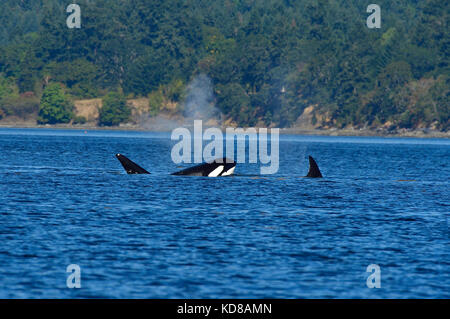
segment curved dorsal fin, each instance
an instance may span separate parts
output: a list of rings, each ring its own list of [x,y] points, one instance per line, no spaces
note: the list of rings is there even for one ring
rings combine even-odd
[[[123,155],[121,154],[116,154],[117,159],[119,160],[125,170],[128,174],[150,174],[149,172],[132,161]]]
[[[321,178],[323,177],[315,160],[310,156],[309,157],[309,169],[308,173],[306,177],[315,178]]]

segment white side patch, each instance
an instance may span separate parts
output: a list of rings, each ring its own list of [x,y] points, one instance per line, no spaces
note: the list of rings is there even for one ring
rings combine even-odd
[[[208,177],[215,177],[219,176],[222,171],[223,171],[224,167],[225,166],[221,165],[219,166],[210,173],[209,173]]]
[[[235,165],[234,167],[230,168],[228,171],[224,172],[221,176],[228,176],[233,174],[235,169]]]

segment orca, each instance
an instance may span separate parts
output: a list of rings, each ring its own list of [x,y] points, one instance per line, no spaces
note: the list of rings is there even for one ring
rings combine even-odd
[[[218,158],[213,161],[205,163],[192,167],[170,174],[175,175],[182,176],[180,175],[189,176],[206,176],[211,177],[226,176],[233,175],[236,164],[233,160],[226,158]]]
[[[116,154],[116,157],[120,162],[127,173],[128,174],[150,174],[149,172],[132,161],[125,156],[121,154]]]
[[[206,176],[211,177],[228,176],[233,174],[237,163],[233,160],[226,158],[217,158],[215,160],[182,170],[171,174],[177,176]],[[116,154],[117,159],[118,159],[127,173],[128,174],[149,174],[151,173],[121,154]],[[308,174],[304,177],[309,178],[321,178],[323,177],[317,164],[313,157],[309,156],[309,169]]]
[[[184,176],[206,176],[211,177],[226,176],[233,175],[236,164],[233,160],[226,158],[217,158],[215,160],[182,170],[171,174],[171,175]],[[116,157],[120,162],[127,173],[128,174],[149,174],[151,173],[132,161],[125,156],[121,154],[116,154]]]
[[[321,178],[323,177],[315,160],[310,156],[309,157],[309,169],[308,174],[304,177],[313,178]]]

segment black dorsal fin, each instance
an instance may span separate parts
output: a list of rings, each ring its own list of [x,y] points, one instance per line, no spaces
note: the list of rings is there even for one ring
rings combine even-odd
[[[117,159],[119,160],[125,170],[128,174],[150,174],[149,172],[132,161],[123,155],[121,154],[116,154]]]
[[[306,177],[315,178],[321,178],[323,177],[315,160],[310,156],[309,157],[309,169],[308,173]]]

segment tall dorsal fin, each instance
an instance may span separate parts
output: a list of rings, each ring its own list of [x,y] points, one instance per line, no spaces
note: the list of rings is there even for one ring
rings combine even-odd
[[[310,156],[309,157],[309,169],[308,173],[306,177],[315,178],[321,178],[323,177],[315,160]]]
[[[125,170],[128,174],[150,174],[149,172],[132,161],[123,155],[121,154],[116,154],[117,159],[119,160]]]

